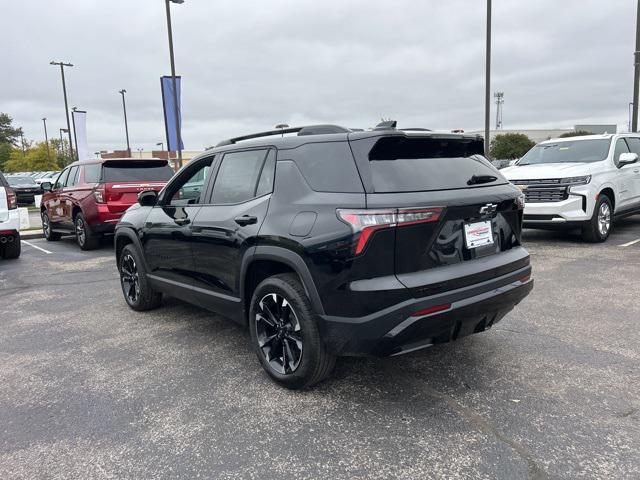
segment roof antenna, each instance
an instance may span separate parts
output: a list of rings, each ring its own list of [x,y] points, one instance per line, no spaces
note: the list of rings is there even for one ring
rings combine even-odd
[[[288,124],[287,124],[279,124],[274,127],[277,129],[283,130],[290,127],[289,126]],[[284,132],[282,132],[281,136],[284,137]]]

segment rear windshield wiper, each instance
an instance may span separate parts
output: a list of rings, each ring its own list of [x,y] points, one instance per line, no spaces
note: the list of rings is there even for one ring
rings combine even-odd
[[[467,185],[474,185],[486,183],[489,183],[497,180],[497,176],[487,175],[474,175],[467,181]]]

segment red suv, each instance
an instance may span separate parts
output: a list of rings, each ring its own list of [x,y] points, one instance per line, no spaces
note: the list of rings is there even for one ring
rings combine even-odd
[[[148,190],[160,191],[174,173],[166,160],[120,159],[99,159],[101,160],[75,162],[62,171],[54,184],[43,182],[42,187],[44,192],[41,204],[41,212],[43,228],[46,239],[50,241],[58,240],[62,234],[75,234],[79,245],[84,251],[96,248],[102,235],[112,233],[116,224],[124,212],[133,204],[137,202],[138,193]]]

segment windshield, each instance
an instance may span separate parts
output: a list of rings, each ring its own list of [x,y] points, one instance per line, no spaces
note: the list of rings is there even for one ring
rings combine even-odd
[[[592,140],[587,140],[565,141],[561,142],[540,144],[531,149],[518,163],[519,166],[525,165],[549,163],[589,163],[602,161],[607,158],[611,142],[611,139],[594,139]]]
[[[9,177],[8,180],[9,184],[13,186],[30,186],[37,185],[32,177]]]

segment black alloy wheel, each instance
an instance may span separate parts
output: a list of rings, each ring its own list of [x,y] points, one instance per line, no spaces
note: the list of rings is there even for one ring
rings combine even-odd
[[[135,260],[132,255],[127,253],[122,258],[120,270],[121,285],[124,294],[129,304],[137,304],[140,294],[140,281],[137,266]]]
[[[263,357],[272,369],[281,375],[291,374],[297,370],[302,359],[303,351],[303,343],[300,323],[292,306],[283,296],[275,293],[270,293],[262,297],[258,303],[255,316],[258,345]]]

